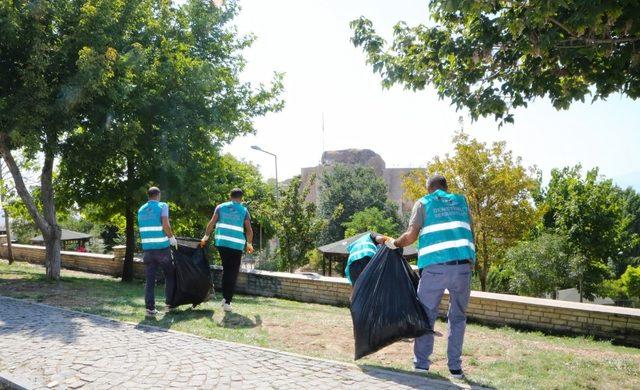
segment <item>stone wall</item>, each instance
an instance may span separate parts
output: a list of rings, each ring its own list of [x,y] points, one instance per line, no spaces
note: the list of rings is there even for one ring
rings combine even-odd
[[[246,270],[242,269],[239,274],[236,287],[238,293],[282,298],[306,302],[310,302],[342,306],[348,306],[351,287],[345,278],[317,276],[279,272],[272,272],[256,270]],[[212,276],[216,289],[221,288],[222,266],[212,266]]]
[[[501,294],[472,291],[467,313],[470,320],[492,325],[506,325],[555,332],[553,333],[590,335],[602,338],[613,339],[626,344],[640,346],[640,309],[636,309],[535,298]],[[307,302],[312,302],[344,306],[348,306],[351,289],[350,284],[343,278],[304,275],[253,270],[241,270],[238,278],[237,292],[247,294],[283,298]],[[221,267],[213,266],[212,273],[216,289],[221,285]],[[448,297],[446,293],[440,307],[441,315],[445,317],[448,304]]]
[[[615,340],[629,345],[640,346],[640,309],[636,309],[590,304],[472,291],[467,314],[471,320],[494,325],[507,325],[570,334],[580,334]],[[283,298],[306,302],[345,306],[349,304],[351,285],[343,278],[249,270],[241,270],[237,284],[237,292],[245,294]],[[73,252],[62,252],[62,267],[120,277],[125,247],[114,247],[114,253],[105,255]],[[38,246],[13,244],[14,260],[40,264],[44,262],[44,247]],[[216,288],[220,289],[222,271],[221,267],[211,266],[211,272]],[[138,278],[144,278],[144,265],[137,260],[134,264],[134,275]],[[0,235],[0,257],[6,258],[6,241]],[[442,315],[446,315],[447,299],[446,293],[440,308]]]
[[[125,251],[125,246],[116,246],[113,253],[109,254],[84,253],[72,251],[61,251],[61,265],[63,268],[118,277],[121,277]],[[43,246],[16,244],[12,244],[12,253],[15,261],[21,261],[43,265],[45,257],[45,247]],[[144,278],[144,266],[140,260],[134,258],[134,277],[139,278]],[[0,235],[0,258],[7,258],[7,250],[6,235]]]

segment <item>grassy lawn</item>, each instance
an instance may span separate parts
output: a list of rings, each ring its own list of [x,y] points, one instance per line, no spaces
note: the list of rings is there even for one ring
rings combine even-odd
[[[17,262],[10,267],[6,261],[0,259],[0,295],[23,298],[125,321],[149,324],[195,334],[206,337],[260,346],[317,357],[352,362],[353,344],[351,319],[349,309],[272,298],[241,296],[234,297],[234,314],[223,313],[216,302],[209,302],[194,309],[182,308],[176,313],[161,315],[155,320],[144,319],[143,282],[124,284],[114,278],[64,270],[60,286],[43,280],[44,271],[42,267]],[[537,332],[525,332],[507,328],[493,328],[469,323],[466,332],[463,362],[469,381],[498,388],[640,388],[640,349],[612,345],[611,343],[582,337],[562,337],[550,336]],[[399,342],[356,363],[363,365],[408,370],[412,367],[412,342]],[[446,337],[437,337],[432,376],[446,376]],[[438,320],[435,330],[446,335],[446,324]],[[156,291],[156,300],[163,303],[163,292],[160,286]]]

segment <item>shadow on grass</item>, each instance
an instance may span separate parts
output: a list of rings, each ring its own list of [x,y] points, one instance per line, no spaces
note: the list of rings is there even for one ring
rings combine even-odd
[[[145,325],[169,329],[174,325],[181,322],[201,319],[206,318],[210,319],[214,315],[214,311],[210,309],[194,309],[190,308],[186,310],[178,310],[174,312],[163,314],[165,315],[160,314],[156,317],[146,317],[137,324],[140,325]],[[146,331],[153,330],[144,327],[139,328]]]
[[[449,377],[433,372],[423,374],[419,374],[415,372],[395,368],[372,364],[364,364],[359,366],[366,374],[370,376],[413,388],[425,388],[434,387],[429,385],[429,380],[433,380],[443,382],[448,386],[460,388],[483,389],[493,389],[493,387],[466,379],[459,382],[452,382]],[[404,375],[393,375],[397,373]]]
[[[252,320],[249,318],[240,314],[231,312],[225,312],[224,317],[220,323],[220,327],[238,329],[253,328],[262,325],[262,321],[260,315],[255,315],[255,320]]]

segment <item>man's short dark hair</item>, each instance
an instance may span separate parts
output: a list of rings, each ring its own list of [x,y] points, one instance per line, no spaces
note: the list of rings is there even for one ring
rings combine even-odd
[[[158,196],[161,192],[159,188],[154,186],[153,186],[149,188],[147,192],[149,198],[153,198]]]
[[[243,197],[243,191],[239,188],[235,188],[230,191],[230,197],[234,199],[239,199]]]
[[[447,182],[445,177],[439,174],[436,174],[428,178],[427,183],[427,188],[429,192],[431,192],[440,189],[446,191],[448,188]]]

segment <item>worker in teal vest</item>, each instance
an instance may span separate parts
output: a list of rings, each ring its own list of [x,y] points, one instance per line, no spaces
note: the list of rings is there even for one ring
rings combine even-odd
[[[391,247],[405,247],[418,240],[418,265],[421,275],[417,293],[433,327],[438,314],[439,305],[445,289],[449,291],[448,328],[448,367],[452,376],[459,379],[464,378],[461,358],[463,341],[466,325],[466,314],[470,293],[472,271],[476,258],[472,221],[468,205],[464,196],[448,192],[447,180],[441,175],[435,175],[427,180],[428,195],[415,202],[407,231],[397,239],[386,243]],[[428,371],[431,362],[429,358],[433,351],[434,333],[429,333],[416,339],[414,346],[414,366],[417,371]]]
[[[230,193],[230,200],[217,206],[206,228],[205,234],[201,241],[201,246],[205,246],[215,227],[214,242],[221,258],[223,267],[222,284],[223,297],[222,304],[223,310],[228,312],[232,311],[231,305],[244,248],[250,255],[254,250],[252,245],[253,235],[249,212],[242,203],[243,191],[235,187]]]
[[[345,269],[345,275],[349,282],[354,286],[360,274],[361,274],[377,251],[377,244],[383,244],[392,238],[372,232],[364,234],[350,244],[347,248],[349,255]]]
[[[170,250],[170,246],[178,247],[169,222],[169,209],[167,204],[160,201],[161,193],[159,188],[151,186],[148,190],[148,202],[141,206],[137,216],[143,254],[143,260],[145,267],[146,282],[145,287],[145,303],[147,316],[154,316],[158,313],[155,307],[155,297],[154,292],[155,276],[159,267],[163,270],[165,277],[165,300],[168,312],[174,309],[168,303],[175,287],[175,274]]]

